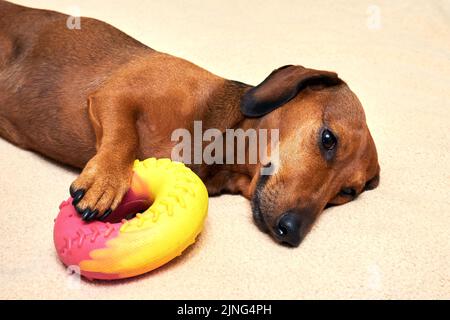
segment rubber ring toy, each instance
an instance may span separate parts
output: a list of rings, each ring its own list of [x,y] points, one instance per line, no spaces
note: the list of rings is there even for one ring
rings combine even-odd
[[[134,172],[130,189],[119,206],[104,222],[96,221],[88,223],[83,221],[72,205],[72,198],[62,202],[54,227],[54,244],[60,260],[67,266],[79,268],[75,270],[88,279],[96,279],[109,280],[126,278],[142,274],[158,268],[178,256],[193,243],[203,228],[208,209],[208,193],[201,179],[182,163],[173,162],[169,159],[159,159],[151,158],[143,161],[136,160],[133,168]]]

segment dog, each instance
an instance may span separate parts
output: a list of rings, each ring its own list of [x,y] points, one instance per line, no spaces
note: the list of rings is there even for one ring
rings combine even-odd
[[[70,187],[73,204],[84,220],[105,219],[118,205],[129,188],[134,159],[170,157],[175,143],[170,134],[180,127],[192,132],[194,121],[202,121],[203,129],[216,128],[222,132],[228,129],[279,129],[278,161],[270,155],[254,164],[189,164],[204,182],[211,196],[227,193],[240,194],[251,200],[253,216],[257,226],[278,242],[292,246],[298,246],[322,211],[329,205],[341,205],[354,199],[363,191],[375,188],[379,184],[380,170],[376,147],[369,131],[363,109],[357,97],[336,73],[307,68],[297,65],[287,65],[275,70],[256,87],[217,76],[185,60],[150,48],[108,24],[91,18],[80,18],[81,29],[67,27],[68,16],[52,11],[32,9],[0,0],[0,136],[21,148],[28,149],[65,164],[84,169]],[[261,175],[261,168],[273,167],[273,175]]]

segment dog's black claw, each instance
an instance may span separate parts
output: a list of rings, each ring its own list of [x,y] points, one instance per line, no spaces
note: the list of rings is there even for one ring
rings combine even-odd
[[[83,211],[82,216],[82,220],[87,221],[89,216],[93,213],[91,212],[90,208],[87,208]]]
[[[79,215],[82,215],[85,209],[80,208],[76,206],[75,207],[76,210]]]
[[[76,190],[77,189],[75,189],[71,186],[70,185],[69,192],[71,197],[74,198]]]
[[[112,212],[112,209],[110,208],[107,210],[106,210],[104,214],[100,217],[99,218],[100,221],[104,221]]]
[[[80,189],[74,192],[72,197],[73,197],[72,205],[76,206],[83,197],[85,195],[85,191],[84,189]]]
[[[91,221],[98,215],[98,211],[97,209],[93,211],[91,213],[87,218],[87,221]]]

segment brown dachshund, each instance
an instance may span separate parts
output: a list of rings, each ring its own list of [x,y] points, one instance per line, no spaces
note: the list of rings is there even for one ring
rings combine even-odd
[[[279,242],[297,246],[311,227],[314,221],[327,205],[345,203],[354,199],[362,192],[377,186],[379,179],[379,168],[376,149],[367,125],[363,109],[356,96],[335,73],[290,65],[277,69],[256,87],[221,78],[185,60],[155,51],[104,22],[88,18],[81,18],[80,29],[67,27],[68,16],[56,12],[26,8],[0,0],[0,136],[20,147],[34,151],[66,164],[84,169],[70,187],[74,205],[85,220],[103,219],[116,208],[129,187],[134,159],[170,157],[175,143],[171,138],[172,131],[182,128],[192,131],[194,121],[202,121],[203,129],[216,128],[222,132],[228,128],[279,129],[278,158],[274,164],[269,154],[264,163],[261,159],[255,164],[201,164],[190,166],[204,181],[210,194],[239,193],[252,201],[253,214],[258,226]],[[260,175],[262,166],[274,168],[272,175]]]

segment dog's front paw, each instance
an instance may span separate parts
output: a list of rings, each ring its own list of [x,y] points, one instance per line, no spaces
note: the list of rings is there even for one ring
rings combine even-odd
[[[83,220],[90,221],[96,218],[101,219],[105,219],[113,210],[117,208],[123,197],[128,190],[130,185],[132,173],[132,169],[122,166],[115,166],[94,156],[88,163],[78,178],[74,181],[70,187],[70,193],[73,199],[73,204]]]

